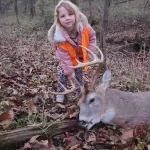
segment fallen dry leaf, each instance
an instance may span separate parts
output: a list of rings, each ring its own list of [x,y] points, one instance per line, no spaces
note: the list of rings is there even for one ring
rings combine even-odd
[[[51,137],[48,137],[48,141],[47,145],[49,146],[50,150],[57,150],[57,149],[54,145]]]
[[[31,144],[27,142],[28,143],[23,144],[25,145],[19,150],[31,149]]]
[[[73,105],[71,106],[67,108],[66,107],[67,113],[67,114],[66,118],[70,118],[77,117],[79,113],[78,108],[76,105]]]
[[[73,146],[68,149],[70,150],[77,150],[77,148],[78,148],[80,144],[75,144],[77,145],[73,145]]]
[[[60,108],[65,109],[67,107],[65,105],[58,103],[55,105],[58,106]]]
[[[32,150],[32,149],[37,150],[54,150],[56,149],[51,149],[46,145],[45,144],[45,143],[37,141],[35,141],[35,142],[31,144],[30,143],[26,143],[23,145],[25,146],[20,149],[21,150],[31,149]]]
[[[36,141],[32,146],[33,149],[36,150],[57,150],[57,148],[53,145],[52,147],[52,144],[50,148],[48,145],[48,140],[42,140],[40,141]]]
[[[29,142],[30,143],[34,143],[40,135],[38,135],[31,137],[31,138]]]
[[[72,150],[77,148],[77,147],[83,142],[79,140],[74,136],[69,137],[71,138],[67,138],[65,142],[66,144],[65,143],[66,149],[71,149]]]
[[[87,144],[89,143],[83,143],[85,144],[81,147],[87,150],[90,150],[92,148]]]
[[[29,100],[28,104],[27,105],[29,113],[29,115],[32,115],[33,113],[36,114],[37,113],[37,109],[35,105],[34,106],[33,101]]]
[[[26,96],[33,97],[37,94],[38,90],[39,89],[35,88],[33,89],[28,89],[26,90],[24,95]]]
[[[22,106],[23,104],[23,102],[21,98],[17,98],[16,100],[16,97],[12,96],[14,97],[9,97],[8,101],[10,106]]]
[[[120,139],[120,137],[118,136],[110,136],[110,139],[112,144],[116,144]]]
[[[96,137],[95,133],[91,132],[88,132],[88,139],[87,137],[86,142],[95,142],[96,141]]]
[[[15,115],[14,114],[13,110],[10,110],[10,111],[2,113],[0,116],[0,125],[4,127],[2,128],[7,128],[11,122],[14,118]]]
[[[147,136],[148,130],[148,125],[144,123],[142,124],[141,124],[135,127],[133,131],[133,134],[134,138],[141,137],[141,138],[145,138]]]
[[[45,118],[55,120],[61,118],[65,118],[64,115],[65,114],[60,114],[54,113],[56,114],[52,114],[45,112],[44,111],[44,116]]]
[[[48,140],[43,140],[39,141],[36,139],[40,136],[38,135],[35,136],[33,136],[28,142],[24,144],[24,146],[20,149],[18,150],[24,150],[29,149],[33,150],[31,149],[38,150],[57,150],[57,149],[53,144],[51,141],[51,145],[48,144]]]
[[[120,138],[120,139],[122,143],[122,144],[126,144],[128,140],[129,142],[132,138],[133,140],[133,129],[120,129],[120,130],[122,134]]]

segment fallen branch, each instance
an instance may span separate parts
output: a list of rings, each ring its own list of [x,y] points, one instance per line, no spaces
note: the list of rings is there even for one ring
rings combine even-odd
[[[114,2],[115,5],[123,4],[128,2],[131,1],[135,1],[133,0],[121,0],[123,1]]]
[[[52,136],[56,134],[61,133],[66,131],[75,129],[76,125],[76,120],[68,120],[70,121],[59,122],[51,124],[47,124],[47,126],[43,128],[42,126],[32,126],[18,129],[11,131],[7,131],[9,132],[4,131],[0,133],[0,149],[6,149],[4,150],[10,149],[10,146],[16,145],[20,143],[24,142],[28,140],[33,136],[38,135],[45,137],[48,136]]]
[[[108,51],[123,51],[123,49],[125,49],[133,47],[133,45],[136,43],[128,43],[124,45],[123,45],[113,48],[108,49]]]

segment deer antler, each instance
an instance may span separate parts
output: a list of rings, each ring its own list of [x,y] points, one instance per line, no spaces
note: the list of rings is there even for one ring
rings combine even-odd
[[[75,66],[71,66],[69,67],[75,68],[79,68],[84,67],[90,65],[96,64],[99,63],[103,63],[104,61],[104,57],[102,52],[97,46],[93,45],[99,52],[101,56],[101,59],[98,58],[96,54],[95,54],[90,50],[87,48],[83,46],[79,45],[81,47],[88,51],[93,57],[93,60],[90,62],[83,63],[79,61],[76,59],[76,60],[78,63],[79,64]]]
[[[98,49],[99,52],[101,56],[101,59],[98,58],[97,55],[92,52],[92,51],[85,47],[80,45],[80,47],[84,48],[86,50],[93,56],[93,60],[90,62],[83,63],[77,60],[78,64],[77,66],[71,66],[69,67],[75,68],[79,68],[84,67],[90,65],[96,64],[99,63],[103,63],[104,61],[104,57],[102,52],[98,47],[94,45],[96,49]],[[71,88],[69,89],[66,88],[62,83],[58,81],[63,88],[64,90],[64,92],[57,92],[49,91],[50,93],[58,95],[64,95],[70,93],[74,91],[78,88],[80,87],[78,86],[76,87],[74,83],[73,84],[73,80],[69,79],[71,80],[69,80],[71,84]],[[81,84],[76,80],[75,76],[74,78],[78,85],[79,85]]]
[[[70,93],[74,91],[78,88],[80,87],[76,87],[75,84],[74,84],[72,79],[71,79],[69,80],[71,84],[71,88],[69,88],[69,89],[64,86],[60,81],[58,81],[61,86],[63,87],[64,91],[65,92],[58,92],[48,91],[52,94],[59,95],[64,95]]]

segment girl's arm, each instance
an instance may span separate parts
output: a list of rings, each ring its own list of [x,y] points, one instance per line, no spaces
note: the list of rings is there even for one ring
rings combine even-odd
[[[92,45],[96,45],[96,33],[92,27],[90,27],[90,32],[89,43],[89,47],[88,48],[95,53],[96,52],[96,48]]]
[[[70,57],[68,52],[63,50],[64,49],[62,49],[58,47],[57,46],[56,55],[56,56],[60,63],[60,66],[63,68],[64,72],[65,75],[70,76],[74,73],[74,69],[69,66],[72,66],[73,65]]]

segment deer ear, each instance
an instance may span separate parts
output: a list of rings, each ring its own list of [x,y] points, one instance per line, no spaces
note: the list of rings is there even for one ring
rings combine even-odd
[[[104,90],[105,90],[109,87],[111,79],[112,79],[112,75],[110,70],[107,69],[104,73],[102,79],[102,84],[101,84]]]
[[[95,91],[96,93],[105,94],[105,90],[109,87],[112,75],[110,70],[107,69],[104,74],[103,74],[101,83],[97,86]]]

